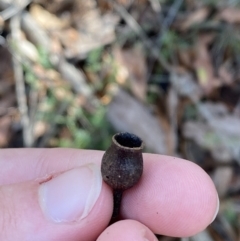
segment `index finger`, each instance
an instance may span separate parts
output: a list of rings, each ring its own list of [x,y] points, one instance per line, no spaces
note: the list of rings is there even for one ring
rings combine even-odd
[[[138,220],[150,228],[153,232],[170,236],[190,236],[202,230],[211,223],[218,209],[218,196],[213,183],[208,175],[198,166],[188,161],[173,157],[149,154],[144,154],[144,170],[142,178],[138,184],[125,192],[121,208],[123,217]],[[100,165],[103,152],[97,151],[66,149],[7,149],[0,151],[0,184],[2,185],[16,182],[20,182],[34,179],[55,173],[61,172],[91,162]]]

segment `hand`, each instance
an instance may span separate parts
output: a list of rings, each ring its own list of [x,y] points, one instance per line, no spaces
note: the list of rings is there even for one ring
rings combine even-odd
[[[212,222],[216,215],[219,204],[217,192],[209,176],[199,167],[193,163],[178,158],[149,154],[144,154],[144,172],[139,184],[124,192],[121,209],[121,214],[124,220],[107,227],[110,220],[113,208],[112,190],[101,180],[100,165],[103,152],[82,150],[64,149],[6,149],[0,151],[0,240],[17,241],[94,241],[110,241],[157,240],[153,233],[171,236],[191,236],[201,231]]]

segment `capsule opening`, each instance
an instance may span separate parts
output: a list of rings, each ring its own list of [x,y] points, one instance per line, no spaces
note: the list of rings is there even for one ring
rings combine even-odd
[[[126,133],[120,133],[116,135],[115,134],[115,139],[119,145],[124,146],[122,147],[133,148],[137,148],[141,147],[142,143],[142,140],[138,137],[136,135],[125,132]]]

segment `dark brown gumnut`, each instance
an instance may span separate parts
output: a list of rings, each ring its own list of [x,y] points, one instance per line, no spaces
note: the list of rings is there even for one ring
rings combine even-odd
[[[142,174],[143,170],[143,156],[142,158],[143,143],[141,139],[135,135],[125,132],[116,134],[112,138],[112,143],[105,153],[102,159],[101,170],[103,179],[107,184],[113,188],[114,196],[114,207],[111,224],[112,223],[119,219],[118,218],[119,214],[122,195],[123,191],[135,185],[139,180]]]

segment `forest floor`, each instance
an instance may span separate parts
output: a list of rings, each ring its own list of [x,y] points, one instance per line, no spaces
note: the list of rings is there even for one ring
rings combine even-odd
[[[240,240],[240,73],[240,0],[232,0],[101,0],[33,0],[0,0],[0,148],[19,147],[66,147],[105,150],[110,144],[113,133],[123,131],[135,133],[143,139],[149,152],[178,156],[195,162],[210,174],[217,188],[221,201],[220,212],[215,222],[206,230],[190,239],[194,241],[202,240],[231,241]],[[159,237],[159,240],[172,240],[175,238]]]

